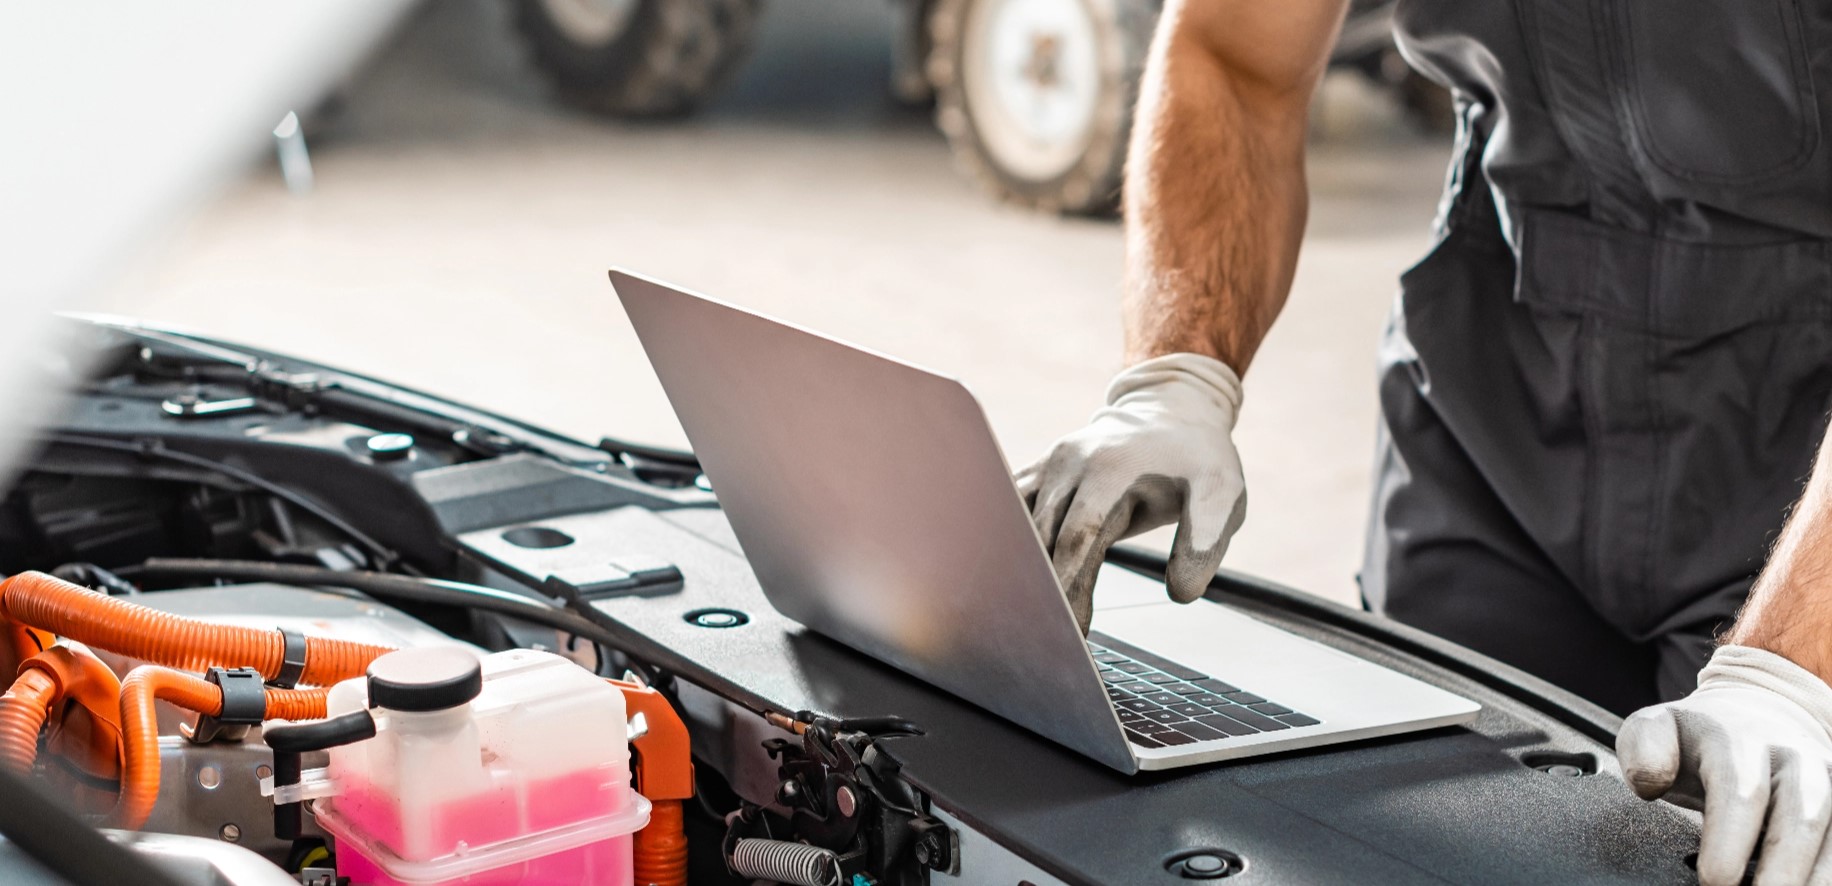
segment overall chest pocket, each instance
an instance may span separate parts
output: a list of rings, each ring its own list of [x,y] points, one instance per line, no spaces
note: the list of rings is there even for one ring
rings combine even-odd
[[[1678,178],[1714,184],[1750,183],[1797,170],[1815,154],[1820,137],[1820,122],[1806,51],[1798,0],[1618,0],[1615,4],[1621,36],[1616,42],[1628,84],[1628,103],[1640,151],[1657,167]]]

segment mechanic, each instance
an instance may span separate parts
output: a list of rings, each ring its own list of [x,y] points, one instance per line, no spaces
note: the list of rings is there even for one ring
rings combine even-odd
[[[1518,666],[1620,712],[1687,696],[1631,719],[1621,738],[1625,767],[1644,796],[1708,797],[1701,880],[1736,883],[1769,809],[1770,755],[1777,763],[1763,869],[1778,882],[1798,882],[1814,867],[1832,802],[1832,689],[1832,600],[1815,584],[1832,571],[1832,468],[1822,465],[1749,613],[1713,657],[1714,634],[1729,626],[1812,463],[1832,399],[1832,162],[1822,144],[1818,96],[1832,96],[1832,56],[1807,50],[1832,39],[1832,10],[1783,0],[1602,4],[1565,0],[1511,4],[1400,0],[1395,27],[1408,60],[1459,96],[1458,144],[1430,255],[1405,274],[1379,355],[1383,421],[1361,593],[1368,607]],[[1127,361],[1090,424],[1061,440],[1018,479],[1078,618],[1088,624],[1095,569],[1114,540],[1175,522],[1168,591],[1185,602],[1203,594],[1247,508],[1242,467],[1230,437],[1243,396],[1239,379],[1288,295],[1307,213],[1304,155],[1308,106],[1344,12],[1344,0],[1169,0],[1143,78],[1125,192]]]

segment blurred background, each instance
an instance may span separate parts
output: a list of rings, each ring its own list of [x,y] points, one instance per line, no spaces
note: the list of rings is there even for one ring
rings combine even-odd
[[[604,276],[612,265],[638,270],[962,377],[981,397],[1015,467],[1088,418],[1120,363],[1121,226],[1106,212],[1120,159],[1113,138],[1150,22],[1147,0],[1087,4],[1114,14],[1089,16],[1070,0],[939,0],[925,11],[895,0],[453,0],[410,7],[375,50],[335,73],[331,94],[277,131],[277,150],[152,244],[97,308],[305,356],[455,398],[591,440],[605,434],[678,447],[686,443]],[[1356,3],[1337,70],[1328,78],[1314,112],[1309,233],[1290,303],[1250,372],[1239,441],[1251,491],[1250,515],[1225,564],[1353,604],[1376,426],[1373,352],[1401,271],[1424,253],[1450,147],[1445,102],[1395,65],[1376,3]]]

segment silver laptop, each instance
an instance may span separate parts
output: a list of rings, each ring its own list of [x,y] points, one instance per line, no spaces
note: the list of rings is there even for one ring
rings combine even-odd
[[[1469,700],[1263,623],[1224,605],[1169,602],[1161,583],[1109,566],[1097,583],[1092,634],[1081,635],[980,405],[958,380],[634,274],[613,270],[610,277],[769,602],[787,617],[1125,773],[1183,766],[1468,722],[1480,708]]]

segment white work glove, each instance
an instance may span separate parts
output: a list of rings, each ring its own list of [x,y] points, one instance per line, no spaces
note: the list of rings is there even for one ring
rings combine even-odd
[[[1760,833],[1766,830],[1756,877],[1757,886],[1776,884],[1832,884],[1832,850],[1825,841],[1832,805],[1832,687],[1784,657],[1753,647],[1725,646],[1718,649],[1699,676],[1699,687],[1684,699],[1639,710],[1625,721],[1617,739],[1617,753],[1629,784],[1643,799],[1663,798],[1705,813],[1697,869],[1701,885],[1732,886],[1741,882]]]
[[[1106,407],[1097,411],[1088,425],[1058,440],[1042,459],[1017,473],[1017,482],[1083,632],[1091,622],[1093,584],[1108,547],[1117,541],[1175,521],[1178,525],[1167,570],[1169,596],[1183,603],[1199,598],[1215,575],[1228,543],[1244,519],[1246,502],[1243,472],[1231,436],[1242,397],[1240,381],[1233,370],[1218,360],[1188,352],[1150,359],[1116,375],[1108,387]]]

